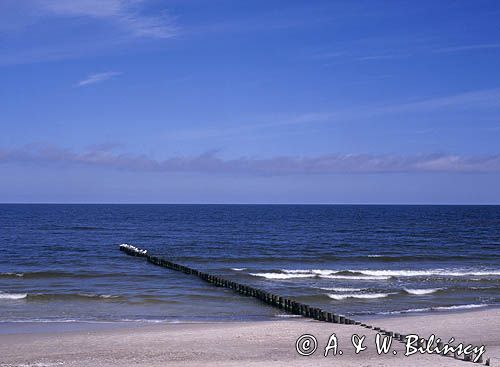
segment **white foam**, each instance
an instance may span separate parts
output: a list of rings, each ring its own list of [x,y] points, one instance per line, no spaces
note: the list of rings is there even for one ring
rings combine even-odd
[[[460,305],[450,306],[436,307],[432,309],[434,310],[450,310],[467,309],[471,309],[480,308],[488,306],[487,304],[471,304],[467,305]]]
[[[0,299],[16,300],[23,299],[27,297],[27,295],[26,293],[20,294],[22,293],[11,293],[13,294],[7,293],[0,293]]]
[[[275,315],[276,317],[283,318],[298,318],[302,317],[301,315],[287,314],[279,314]]]
[[[324,290],[338,292],[356,292],[364,290],[361,288],[343,288],[339,287],[339,288],[334,287],[332,288],[320,288],[318,289]]]
[[[387,315],[400,314],[407,313],[420,312],[424,312],[431,311],[431,308],[420,308],[416,309],[412,309],[396,311],[380,312],[379,312],[376,314],[383,315]]]
[[[420,289],[410,289],[404,288],[404,291],[412,295],[426,295],[434,293],[442,289],[443,288],[438,288]]]
[[[450,269],[451,270],[441,269],[433,269],[431,270],[348,270],[350,271],[372,276],[380,276],[403,277],[436,276],[500,276],[500,271],[483,271],[479,272],[475,271],[460,270],[456,270]]]
[[[5,273],[0,273],[0,276],[8,276],[23,277],[24,275],[23,273],[19,273],[7,272],[3,272]]]
[[[418,270],[395,270],[385,269],[381,270],[361,269],[345,269],[341,270],[327,269],[312,269],[308,270],[302,269],[293,270],[283,269],[282,272],[289,274],[313,274],[323,276],[332,275],[354,277],[359,276],[359,274],[369,276],[392,277],[408,277],[431,276],[435,275],[440,276],[500,276],[500,271],[496,270],[484,271],[474,271],[463,269],[440,269]],[[346,274],[344,273],[353,273],[353,275]]]
[[[79,293],[78,296],[92,298],[98,298],[109,299],[114,298],[118,298],[121,297],[116,295],[102,294],[83,293]]]
[[[373,255],[367,255],[367,257],[375,258],[380,257],[382,257],[382,255],[375,254]]]
[[[391,276],[375,276],[361,275],[357,276],[343,275],[323,275],[325,276],[321,276],[321,278],[332,279],[336,279],[357,280],[387,280],[391,278]]]
[[[328,298],[329,297],[336,300],[344,300],[349,298],[366,299],[372,299],[383,298],[387,297],[392,293],[373,293],[371,294],[341,294],[343,295],[335,294],[328,294]]]
[[[335,279],[365,280],[385,280],[390,278],[390,276],[370,275],[363,275],[352,274],[354,275],[345,274],[345,272],[360,273],[359,271],[353,270],[329,270],[331,269],[324,270],[320,269],[302,270],[291,270],[283,269],[282,271],[287,274],[308,274],[311,276],[319,276],[320,278]],[[344,274],[338,274],[342,272]]]
[[[231,268],[231,270],[236,271],[243,271],[247,269],[248,268]]]
[[[116,295],[112,295],[104,294],[103,295],[99,295],[98,297],[106,299],[114,298],[118,298],[120,297]]]
[[[436,307],[420,308],[404,310],[399,311],[381,312],[378,314],[387,314],[385,315],[391,314],[414,313],[422,312],[439,311],[461,310],[481,308],[489,306],[488,304],[467,304],[469,305],[464,305],[444,306]]]
[[[260,276],[269,279],[284,279],[318,277],[329,279],[364,280],[386,280],[395,277],[404,277],[445,276],[459,277],[470,276],[500,276],[500,271],[493,270],[489,271],[473,271],[457,269],[442,269],[420,270],[385,270],[355,269],[343,270],[321,269],[282,269],[281,273],[277,272],[269,273],[252,273],[253,276]]]
[[[320,275],[331,274],[336,272],[335,270],[331,270],[311,269],[295,269],[291,270],[287,269],[283,269],[280,271],[290,274],[311,274]]]
[[[303,278],[308,278],[315,277],[315,275],[313,274],[292,274],[272,273],[250,273],[250,275],[254,276],[263,277],[267,279],[275,279],[282,280],[286,279]]]

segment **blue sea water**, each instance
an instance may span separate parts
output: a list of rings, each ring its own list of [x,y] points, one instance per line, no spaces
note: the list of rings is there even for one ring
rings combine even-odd
[[[25,205],[3,204],[0,208],[0,322],[63,321],[174,321],[263,319],[283,316],[280,311],[228,290],[213,287],[194,277],[152,265],[141,259],[127,256],[118,250],[119,243],[128,243],[148,250],[153,254],[246,284],[255,286],[345,315],[395,314],[433,311],[438,312],[500,305],[500,206],[364,206],[336,205]]]

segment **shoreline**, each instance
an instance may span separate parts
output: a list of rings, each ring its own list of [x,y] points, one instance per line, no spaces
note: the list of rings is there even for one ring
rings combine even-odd
[[[125,328],[138,328],[157,325],[184,324],[186,325],[197,324],[220,324],[264,322],[278,322],[294,320],[312,320],[298,315],[284,313],[268,317],[264,316],[253,318],[214,319],[208,318],[186,318],[181,320],[177,319],[167,320],[154,319],[148,320],[147,319],[137,320],[130,319],[124,320],[84,320],[71,319],[15,320],[0,320],[0,335],[9,334],[27,334],[51,332],[61,332],[85,330],[93,331],[98,330]],[[497,309],[500,313],[500,305],[494,304],[479,307],[466,309],[460,309],[441,311],[437,310],[420,312],[411,312],[357,315],[348,315],[359,321],[378,326],[377,322],[380,320],[389,320],[412,317],[441,316],[466,314]]]
[[[22,333],[0,334],[0,366],[33,366],[37,365],[90,366],[127,366],[194,365],[234,366],[239,365],[251,365],[260,366],[275,365],[300,366],[305,364],[330,366],[338,361],[347,366],[455,366],[463,363],[452,358],[428,354],[420,354],[407,357],[403,356],[404,345],[400,343],[394,344],[394,349],[398,351],[398,355],[378,355],[371,344],[376,332],[359,326],[334,324],[299,318],[284,318],[267,321],[186,322],[133,325],[125,323],[119,326],[108,324],[96,328],[90,327],[83,330],[47,330],[37,333],[26,332]],[[415,333],[427,338],[432,333],[446,341],[453,336],[456,341],[477,346],[485,344],[484,360],[490,357],[492,366],[500,364],[500,307],[481,310],[437,314],[403,315],[372,319],[377,326],[404,333]],[[319,346],[316,353],[309,357],[299,356],[295,349],[295,341],[303,334],[312,334],[317,337]],[[343,355],[323,357],[323,348],[332,332],[338,337],[339,346],[346,351]],[[366,335],[368,350],[356,355],[351,344],[351,334]],[[45,324],[41,328],[51,328]]]

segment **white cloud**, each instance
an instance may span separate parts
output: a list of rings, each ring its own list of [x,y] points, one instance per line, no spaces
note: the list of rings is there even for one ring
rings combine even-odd
[[[305,113],[301,113],[294,115],[276,115],[260,117],[260,122],[245,121],[230,127],[212,126],[205,128],[179,130],[164,134],[164,138],[175,140],[198,140],[218,137],[239,136],[252,131],[265,131],[271,128],[351,121],[364,121],[376,117],[405,113],[415,115],[421,113],[437,113],[443,111],[452,112],[467,109],[473,111],[492,111],[497,117],[500,110],[500,88],[479,90],[431,98],[419,99],[413,101],[382,105],[371,105],[359,106],[331,111],[321,111]],[[279,134],[285,134],[288,130],[283,130]]]
[[[497,43],[493,44],[480,44],[470,45],[458,46],[442,48],[435,50],[434,52],[438,53],[459,52],[471,51],[475,50],[496,49],[500,48],[500,43]]]
[[[101,17],[114,16],[124,11],[124,9],[127,5],[128,1],[118,0],[77,0],[79,1],[71,0],[39,0],[39,4],[44,8],[56,14],[62,15],[85,16]]]
[[[35,63],[40,62],[87,57],[91,55],[100,55],[109,54],[133,44],[135,48],[147,40],[163,41],[177,36],[181,30],[176,24],[176,17],[172,17],[163,3],[151,0],[0,0],[0,35],[5,44],[0,50],[0,66]]]
[[[114,152],[114,146],[99,146],[90,148],[86,151],[79,152],[48,146],[28,146],[18,149],[0,149],[0,162],[30,162],[63,165],[84,165],[131,171],[176,172],[201,172],[215,174],[222,173],[260,175],[288,175],[396,173],[412,172],[417,173],[500,173],[500,155],[478,156],[468,156],[447,154],[405,155],[333,154],[311,157],[289,156],[280,156],[265,158],[240,157],[231,159],[223,159],[217,156],[216,152],[210,152],[196,156],[177,156],[162,160],[157,160],[143,155],[136,156]]]
[[[110,72],[105,72],[92,74],[90,75],[86,78],[78,82],[77,85],[79,87],[85,86],[98,83],[103,82],[117,76],[122,75],[120,74],[122,73],[118,72],[108,71]]]
[[[127,31],[132,35],[137,37],[160,38],[170,38],[174,36],[178,33],[178,27],[174,25],[173,18],[165,13],[157,15],[147,15],[140,11],[141,6],[147,1],[144,0],[35,0],[40,9],[48,15],[63,17],[88,17],[112,22],[117,26]]]

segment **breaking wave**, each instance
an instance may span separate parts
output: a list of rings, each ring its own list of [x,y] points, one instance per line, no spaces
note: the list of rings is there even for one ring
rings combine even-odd
[[[409,294],[412,295],[426,295],[434,293],[438,291],[442,290],[442,288],[438,288],[420,289],[412,289],[404,288],[404,291]]]
[[[318,289],[329,291],[340,292],[356,292],[364,290],[361,288],[349,288],[335,287],[329,288],[327,287],[325,288],[322,287]]]
[[[23,299],[27,297],[27,294],[25,293],[0,293],[0,300],[4,299],[9,300],[18,300]]]
[[[1,273],[0,274],[0,278],[10,278],[23,277],[24,275],[23,273],[5,272]]]
[[[383,315],[397,314],[412,313],[427,312],[438,311],[445,311],[462,310],[482,308],[490,306],[487,304],[466,304],[468,305],[463,305],[441,306],[435,307],[419,308],[403,310],[395,311],[383,312],[377,313]]]
[[[313,269],[309,270],[297,269],[289,270],[285,268],[278,272],[252,273],[249,275],[263,277],[269,279],[282,279],[305,278],[311,278],[316,277],[330,279],[365,280],[387,280],[392,278],[405,277],[430,277],[434,276],[441,277],[456,277],[479,276],[487,277],[492,276],[496,277],[500,276],[500,271],[493,270],[489,271],[449,270],[442,269],[424,270],[329,270]]]
[[[65,301],[72,300],[120,300],[125,298],[120,296],[105,294],[88,294],[84,293],[68,294],[54,294],[36,293],[32,294],[24,293],[8,293],[0,292],[0,300],[18,300],[22,299],[31,300],[37,300],[48,301],[61,300]]]
[[[349,298],[364,299],[372,299],[383,298],[387,297],[393,293],[373,293],[371,294],[328,294],[328,298],[329,297],[336,300],[344,300]]]
[[[281,280],[286,279],[303,278],[307,278],[316,277],[316,275],[314,274],[293,274],[273,273],[248,273],[253,276],[262,277],[268,279],[272,279]]]

